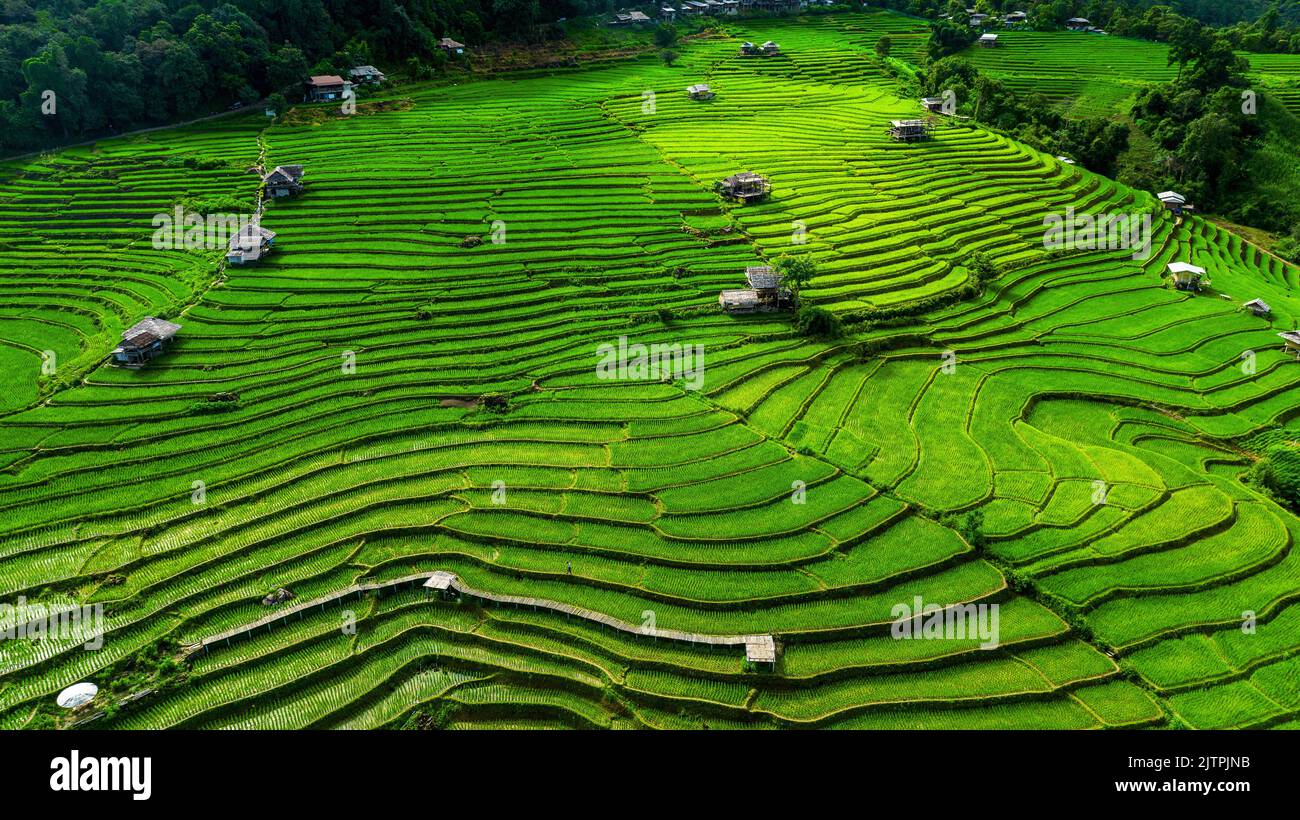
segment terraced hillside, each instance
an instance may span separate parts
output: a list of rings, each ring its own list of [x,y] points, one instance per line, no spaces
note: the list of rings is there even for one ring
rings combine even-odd
[[[1081,116],[1108,116],[1127,113],[1142,86],[1170,81],[1177,75],[1177,65],[1169,65],[1167,44],[1103,35],[1068,32],[1000,31],[998,49],[972,47],[961,53],[983,73],[1001,80],[1020,96],[1039,95],[1067,114]],[[1274,99],[1293,114],[1300,115],[1300,55],[1239,53],[1248,62],[1256,90]]]
[[[1300,55],[1262,54],[1248,54],[1244,56],[1248,59],[1253,75],[1258,78],[1265,92],[1277,99],[1294,115],[1300,116]]]
[[[673,68],[648,60],[415,89],[347,118],[323,109],[196,134],[164,132],[9,168],[2,195],[46,214],[28,235],[5,223],[4,247],[61,283],[66,271],[114,261],[134,301],[80,299],[90,317],[71,358],[102,355],[114,327],[172,303],[183,329],[170,353],[140,371],[102,367],[40,404],[15,395],[0,447],[0,598],[103,603],[110,628],[99,652],[55,640],[0,643],[0,727],[47,725],[54,691],[81,679],[112,683],[135,656],[179,648],[260,621],[253,632],[188,655],[184,670],[93,725],[117,728],[222,727],[969,727],[1271,726],[1297,722],[1297,518],[1242,483],[1245,436],[1292,420],[1300,403],[1300,366],[1277,350],[1276,330],[1293,327],[1299,273],[1201,220],[1155,222],[1155,253],[1143,262],[1122,251],[1046,254],[1041,241],[1044,213],[1156,209],[1153,199],[980,130],[941,128],[931,142],[899,146],[884,136],[888,121],[914,113],[916,102],[893,98],[869,51],[881,33],[917,31],[909,19],[878,14],[752,24],[749,39],[779,41],[783,57],[747,60],[728,37],[693,42]],[[276,249],[260,266],[218,270],[216,251],[130,256],[94,225],[66,221],[69,193],[33,195],[42,172],[86,182],[128,166],[163,208],[201,187],[207,195],[252,200],[261,150],[268,164],[304,163],[307,194],[266,207]],[[794,335],[784,314],[722,315],[716,292],[742,283],[744,267],[790,252],[810,252],[823,270],[805,297],[861,321],[932,296],[947,307],[852,325],[849,337],[822,343]],[[704,345],[703,380],[599,378],[598,346],[626,342]],[[891,635],[896,606],[998,604],[998,646],[982,649],[979,637],[902,641]],[[735,647],[654,637],[666,630],[713,635],[773,635],[781,651],[773,671],[752,670]],[[773,199],[744,207],[720,203],[712,181],[742,169],[771,177]],[[1206,265],[1218,290],[1194,297],[1169,289],[1160,273],[1172,258]],[[980,249],[1007,271],[973,298],[962,259]],[[149,236],[148,216],[110,201],[105,217],[124,242]],[[449,600],[409,582],[437,570],[482,593]],[[49,348],[36,317],[5,316],[0,334]],[[3,363],[10,380],[34,381],[40,361],[24,354]],[[647,628],[631,633],[564,613],[567,605]],[[1255,295],[1275,306],[1271,324],[1236,308]],[[686,100],[684,86],[703,79],[718,92],[707,104]],[[169,300],[146,293],[138,269],[175,287]],[[172,175],[175,156],[195,156],[208,171]],[[226,413],[207,413],[217,393],[237,394]],[[547,605],[490,604],[488,596],[538,599]],[[277,587],[292,590],[294,602],[261,603]],[[77,252],[60,257],[39,249],[60,241]],[[76,278],[60,297],[78,303]]]
[[[37,399],[39,385],[29,374],[48,360],[56,373],[80,372],[91,366],[116,342],[119,332],[145,314],[178,308],[192,300],[211,274],[209,261],[181,251],[154,249],[152,216],[173,210],[174,203],[202,207],[215,202],[228,208],[249,210],[251,196],[242,167],[257,161],[255,134],[259,123],[245,118],[168,131],[165,145],[140,139],[69,151],[7,168],[0,204],[4,240],[0,243],[0,372],[14,377],[0,401],[0,410],[16,409]],[[239,197],[228,203],[218,197]]]
[[[962,53],[982,72],[999,79],[1019,95],[1040,95],[1069,114],[1084,116],[1104,116],[1126,110],[1139,90],[1145,85],[1173,80],[1178,67],[1168,65],[1166,44],[1125,38],[1076,32],[999,31],[999,47],[994,49],[973,47]]]

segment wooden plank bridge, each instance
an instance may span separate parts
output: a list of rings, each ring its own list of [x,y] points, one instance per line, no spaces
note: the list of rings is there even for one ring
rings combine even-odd
[[[773,635],[725,635],[696,633],[633,624],[596,611],[552,600],[495,593],[470,587],[452,572],[432,571],[404,576],[390,580],[356,584],[329,594],[276,610],[261,618],[207,637],[185,647],[185,655],[207,650],[213,644],[224,643],[228,645],[231,639],[251,634],[258,629],[285,622],[292,616],[301,615],[314,607],[323,610],[326,605],[353,595],[360,597],[367,592],[396,587],[421,585],[425,589],[475,598],[495,604],[551,611],[591,621],[625,633],[712,647],[743,647],[747,661],[774,665],[776,658],[776,643]]]

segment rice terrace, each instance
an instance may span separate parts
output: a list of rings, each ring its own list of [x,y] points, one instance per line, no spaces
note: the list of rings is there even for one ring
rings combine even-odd
[[[446,27],[433,71],[370,51],[377,76],[313,67],[288,93],[176,116],[156,126],[60,136],[0,162],[0,728],[11,729],[702,729],[1300,729],[1300,272],[1281,222],[1299,176],[1300,53],[1240,54],[1255,113],[1251,161],[1276,208],[1246,207],[1249,177],[1230,190],[1203,181],[1170,139],[1198,139],[1150,89],[1196,81],[1210,56],[1179,63],[1169,42],[1039,19],[1051,3],[981,3],[970,21],[935,2],[818,7],[744,1],[634,7],[595,6],[563,39],[508,48],[508,37]],[[1105,169],[1084,153],[1122,125],[1131,136]],[[989,114],[1001,94],[1035,102],[1034,121]],[[1115,6],[1131,21],[1152,4],[1108,0],[1069,7],[1069,18]],[[1048,141],[1098,122],[1077,153]],[[1066,218],[1069,241],[1044,240]],[[946,30],[966,38],[935,54]]]

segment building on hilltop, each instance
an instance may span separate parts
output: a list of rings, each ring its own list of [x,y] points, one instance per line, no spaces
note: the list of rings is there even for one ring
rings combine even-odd
[[[160,354],[180,329],[181,325],[152,317],[146,318],[121,333],[123,341],[113,350],[111,355],[114,363],[125,367],[141,367]]]
[[[352,84],[337,75],[313,75],[305,82],[306,92],[305,99],[309,102],[329,101],[342,99],[347,92],[351,90]]]
[[[379,85],[386,81],[386,75],[378,69],[371,65],[355,66],[349,70],[349,78],[354,85]]]
[[[262,182],[265,196],[272,198],[280,198],[300,194],[303,190],[304,165],[282,165],[276,167],[262,178]]]
[[[258,261],[265,255],[269,253],[274,244],[275,233],[256,224],[250,224],[241,229],[230,241],[226,259],[229,264],[241,265]]]
[[[905,142],[921,141],[929,138],[930,130],[929,123],[924,120],[914,119],[912,120],[893,120],[888,132],[889,136],[896,141]]]
[[[1026,23],[1028,19],[1027,13],[1023,11],[1016,11],[1007,14],[1004,19],[1004,24],[1006,27],[1010,27],[1021,24]]]
[[[987,22],[989,18],[989,15],[982,13],[975,13],[969,16],[969,27],[983,27]]]
[[[713,99],[715,95],[708,84],[700,84],[690,85],[687,90],[690,99],[698,101],[704,101]]]
[[[1202,285],[1210,285],[1211,283],[1204,268],[1189,263],[1176,262],[1168,264],[1167,269],[1172,278],[1175,288],[1179,290],[1194,292],[1200,292]]]
[[[675,20],[677,11],[674,7],[666,5],[660,8],[660,19],[666,22],[671,22]]]
[[[731,176],[717,183],[714,188],[724,197],[746,203],[763,200],[771,194],[771,183],[760,175],[750,172],[743,172]]]

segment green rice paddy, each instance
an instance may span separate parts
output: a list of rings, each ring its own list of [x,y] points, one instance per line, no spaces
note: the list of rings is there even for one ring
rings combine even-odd
[[[1027,100],[1036,95],[1071,116],[1100,116],[1127,115],[1139,91],[1146,85],[1171,81],[1178,74],[1178,67],[1169,63],[1168,46],[1164,43],[1079,32],[1000,31],[998,49],[972,47],[961,53],[981,72],[998,79]],[[1294,115],[1300,115],[1300,55],[1240,53],[1248,64],[1253,89],[1275,100]]]
[[[1046,212],[1156,210],[1153,198],[978,129],[944,126],[925,144],[890,143],[887,122],[915,115],[916,101],[897,99],[870,52],[881,33],[919,48],[916,20],[880,13],[746,24],[747,39],[779,41],[782,57],[742,60],[734,38],[694,40],[672,68],[650,58],[398,91],[412,103],[376,113],[263,122],[259,116],[113,141],[5,166],[0,191],[0,369],[11,388],[0,402],[0,598],[103,603],[109,631],[99,652],[57,641],[0,642],[0,727],[38,726],[60,688],[88,678],[107,686],[118,665],[155,643],[186,644],[267,615],[262,596],[284,586],[303,602],[356,584],[446,569],[476,589],[561,602],[669,630],[776,636],[782,650],[775,671],[747,671],[740,653],[626,634],[552,612],[448,602],[408,589],[350,599],[192,657],[183,676],[92,724],[107,728],[375,728],[438,712],[448,728],[687,727],[976,728],[1265,727],[1300,719],[1293,655],[1300,644],[1300,520],[1239,480],[1252,461],[1239,442],[1298,415],[1300,367],[1277,343],[1300,314],[1300,272],[1207,222],[1154,217],[1154,254],[1140,262],[1122,250],[1047,255],[1040,240]],[[959,292],[970,280],[962,260],[981,250],[1006,271],[977,296],[821,343],[796,336],[784,314],[722,315],[716,293],[742,284],[744,267],[807,251],[822,270],[805,298],[851,318]],[[274,253],[258,266],[217,271],[218,251],[155,251],[148,218],[190,196],[255,199],[260,135],[270,164],[304,163],[308,192],[269,204],[263,223],[278,233]],[[597,379],[597,346],[619,340],[705,345],[704,384]],[[891,609],[916,597],[935,604],[999,604],[1001,642],[893,639]],[[162,312],[184,325],[175,347],[142,371],[96,365],[126,325]],[[744,169],[772,179],[770,201],[733,207],[711,193],[713,181]],[[1208,267],[1215,289],[1195,297],[1171,289],[1160,274],[1175,259]],[[40,352],[51,348],[78,378],[37,400]],[[1112,74],[1159,75],[1164,63],[1114,47]],[[195,415],[192,405],[222,391],[240,396],[233,412]],[[505,411],[461,404],[491,392],[509,396]],[[1274,306],[1272,321],[1238,309],[1255,296]],[[683,90],[701,80],[718,97],[695,104]],[[978,534],[956,523],[971,510],[984,515]]]

